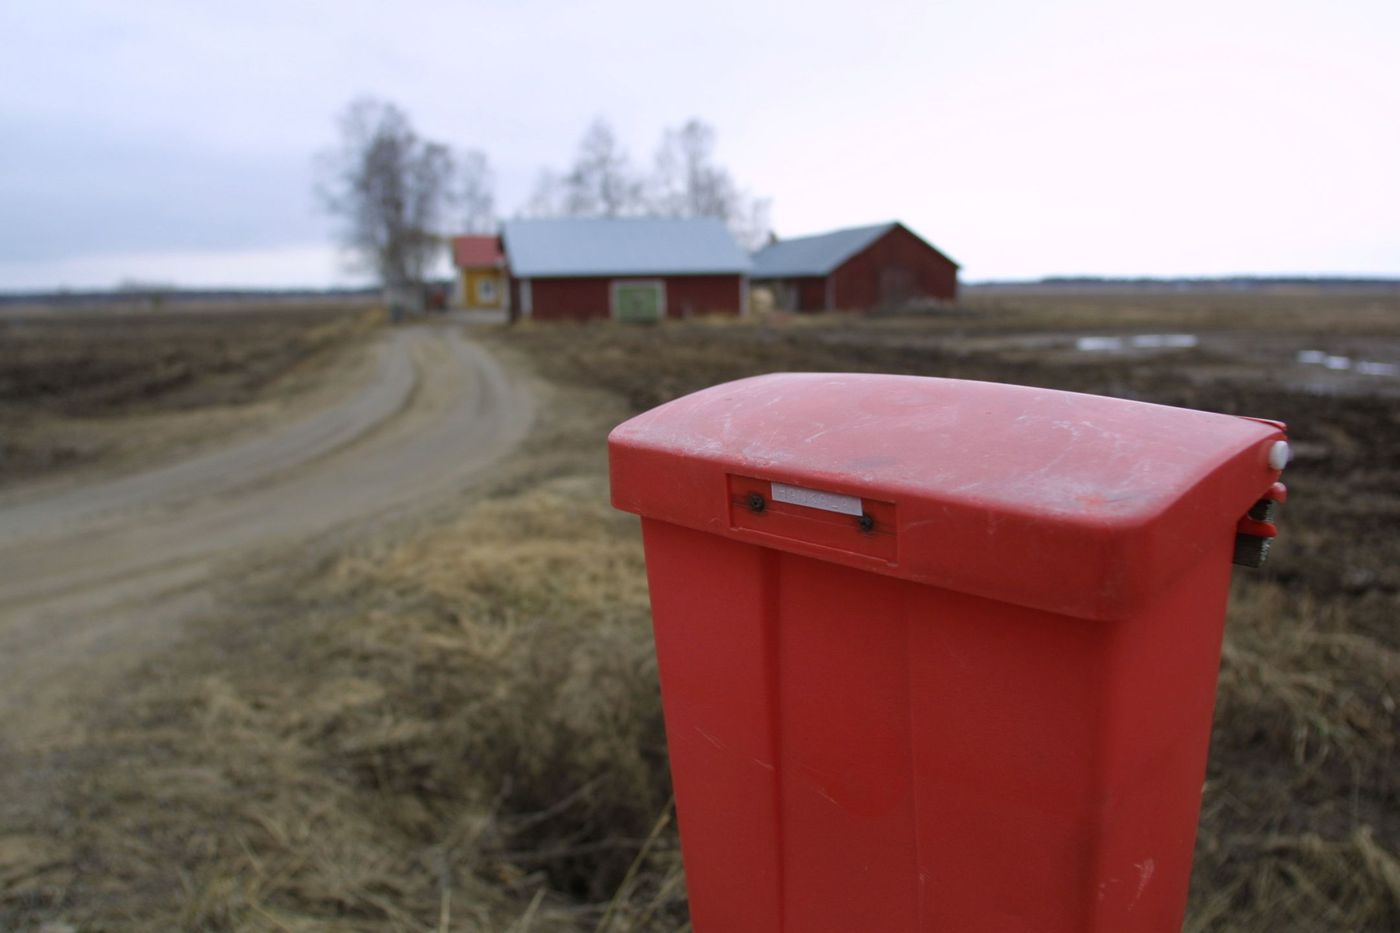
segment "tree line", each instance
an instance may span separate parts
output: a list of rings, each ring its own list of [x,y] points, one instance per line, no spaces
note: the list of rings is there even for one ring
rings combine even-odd
[[[486,153],[478,149],[461,151],[418,134],[404,110],[394,104],[369,97],[353,101],[338,119],[339,143],[317,156],[317,194],[324,209],[338,219],[341,240],[356,259],[386,287],[420,286],[425,280],[449,236],[455,233],[493,233],[499,226],[494,173]],[[724,221],[742,245],[755,249],[768,238],[768,202],[742,189],[715,156],[716,131],[696,118],[664,132],[649,166],[636,166],[605,119],[598,118],[588,127],[567,170],[543,169],[517,217],[713,217]]]

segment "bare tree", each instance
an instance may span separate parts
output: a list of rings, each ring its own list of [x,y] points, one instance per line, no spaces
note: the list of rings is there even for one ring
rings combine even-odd
[[[564,214],[562,188],[561,180],[555,172],[547,169],[541,169],[537,176],[534,188],[528,200],[518,213],[521,217],[540,218],[556,217]]]
[[[600,117],[591,124],[580,143],[574,164],[562,180],[563,212],[569,216],[594,217],[614,217],[641,212],[643,206],[642,185],[631,169],[628,159],[610,126]]]
[[[731,232],[739,243],[750,252],[754,252],[773,241],[773,233],[770,216],[771,200],[767,198],[756,198],[742,193],[740,201],[726,221]]]
[[[766,243],[769,233],[769,201],[753,197],[737,186],[728,170],[718,164],[714,156],[715,130],[697,118],[664,133],[650,175],[643,178],[636,173],[609,125],[600,118],[591,125],[582,140],[572,168],[562,176],[542,169],[530,198],[519,213],[526,217],[554,217],[561,216],[610,217],[643,214],[677,217],[714,217],[724,221],[742,245],[754,250]]]
[[[458,213],[463,219],[463,231],[470,234],[483,234],[494,233],[497,227],[497,217],[495,211],[494,176],[485,152],[473,149],[466,152],[461,158],[460,187],[456,194],[460,207]]]
[[[660,213],[678,216],[701,216],[727,218],[733,209],[738,193],[728,172],[714,163],[713,155],[715,134],[711,126],[693,118],[679,129],[669,129],[665,131],[655,157],[651,202]]]
[[[364,266],[374,272],[386,289],[420,288],[442,247],[441,227],[452,204],[453,160],[447,146],[423,139],[415,132],[405,112],[393,104],[369,98],[354,100],[339,119],[340,146],[321,155],[319,195],[326,209],[343,221],[342,240]]]
[[[768,234],[768,201],[751,197],[737,186],[728,170],[717,163],[714,156],[715,132],[708,124],[693,118],[681,127],[665,131],[655,157],[653,174],[650,180],[648,201],[653,211],[664,215],[686,217],[713,217],[726,221],[736,238],[748,248],[755,249],[762,245]]]

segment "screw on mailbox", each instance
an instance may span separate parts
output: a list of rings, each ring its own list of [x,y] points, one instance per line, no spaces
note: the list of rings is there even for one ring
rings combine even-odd
[[[864,513],[858,517],[857,524],[862,532],[872,532],[875,526],[875,518],[868,513]]]
[[[747,496],[747,506],[749,510],[755,513],[760,513],[764,511],[766,507],[766,502],[765,498],[761,493],[753,492]]]
[[[1263,537],[1247,535],[1238,535],[1236,539],[1233,560],[1234,564],[1253,569],[1261,568],[1267,558],[1270,548],[1272,539]]]
[[[1275,522],[1278,514],[1280,504],[1286,497],[1286,487],[1281,483],[1275,483],[1250,508],[1237,526],[1233,559],[1234,564],[1254,569],[1260,568],[1268,557],[1272,540],[1276,532]],[[1275,443],[1270,453],[1270,467],[1279,462],[1286,463],[1286,457],[1275,457],[1280,445]]]

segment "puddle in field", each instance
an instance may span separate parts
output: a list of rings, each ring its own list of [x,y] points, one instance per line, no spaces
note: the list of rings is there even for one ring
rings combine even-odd
[[[1128,336],[1091,336],[1076,338],[1075,349],[1084,352],[1120,352],[1139,349],[1183,349],[1196,347],[1200,342],[1195,334],[1141,334]]]
[[[1296,355],[1296,361],[1301,364],[1322,366],[1327,369],[1339,371],[1348,371],[1370,376],[1400,376],[1400,365],[1389,363],[1353,359],[1347,356],[1335,355],[1318,350],[1301,350]]]

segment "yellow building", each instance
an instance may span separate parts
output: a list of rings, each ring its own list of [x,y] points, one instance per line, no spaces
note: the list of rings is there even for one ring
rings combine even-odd
[[[502,250],[499,237],[492,235],[455,236],[452,241],[453,262],[457,272],[454,288],[453,302],[455,306],[473,310],[500,310],[508,307],[508,290]]]

